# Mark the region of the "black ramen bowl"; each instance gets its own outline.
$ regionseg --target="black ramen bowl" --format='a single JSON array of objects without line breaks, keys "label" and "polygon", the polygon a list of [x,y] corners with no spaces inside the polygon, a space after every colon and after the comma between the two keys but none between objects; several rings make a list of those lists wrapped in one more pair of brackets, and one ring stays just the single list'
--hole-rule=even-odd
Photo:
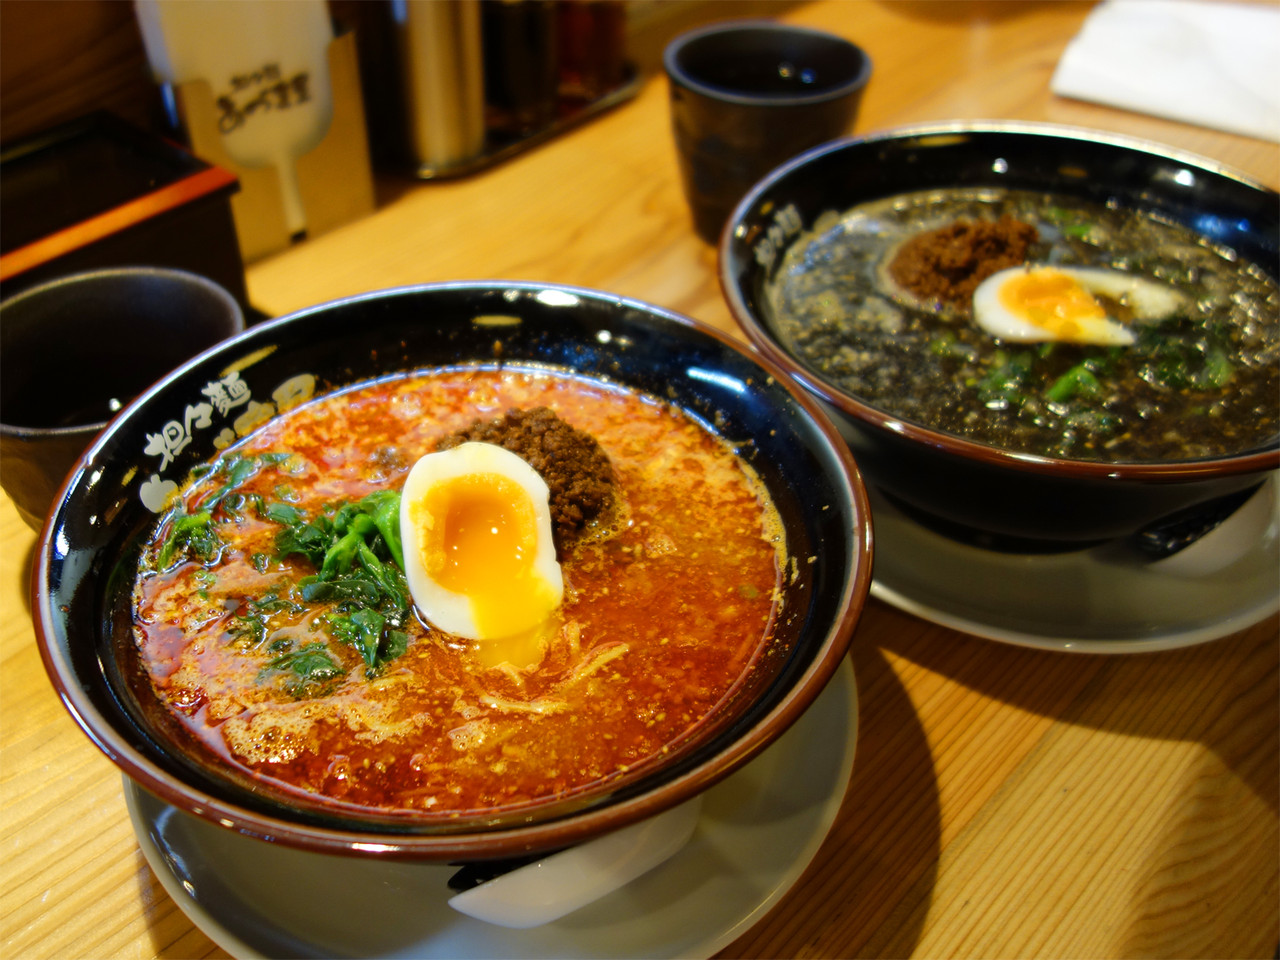
[{"label": "black ramen bowl", "polygon": [[1069,550],[1128,536],[1219,503],[1255,487],[1280,465],[1280,444],[1275,437],[1246,452],[1216,458],[1116,463],[1029,454],[960,437],[885,411],[829,380],[782,345],[767,291],[790,244],[824,214],[837,214],[867,202],[910,192],[959,188],[1004,188],[1065,196],[1094,204],[1132,208],[1187,227],[1216,246],[1230,248],[1275,278],[1280,240],[1280,199],[1275,191],[1205,159],[1119,136],[1043,124],[985,122],[926,125],[833,142],[804,153],[766,175],[737,206],[719,249],[720,282],[733,316],[764,357],[784,368],[822,404],[851,447],[867,483],[911,517],[962,542],[1014,552]]},{"label": "black ramen bowl", "polygon": [[[186,363],[127,407],[83,455],[48,518],[39,545],[33,587],[36,631],[47,670],[67,709],[91,740],[136,783],[180,809],[244,834],[323,852],[411,859],[469,861],[512,857],[556,849],[650,816],[701,792],[755,756],[794,722],[821,691],[843,659],[869,589],[871,536],[865,490],[846,446],[815,404],[783,373],[708,327],[652,306],[587,290],[537,284],[476,282],[430,285],[372,293],[315,307],[255,327]],[[598,790],[500,815],[479,811],[446,821],[356,814],[290,798],[238,777],[187,744],[141,674],[131,629],[131,590],[141,541],[156,522],[157,495],[218,454],[250,405],[270,406],[301,382],[314,378],[317,394],[382,375],[463,364],[555,366],[645,392],[678,405],[727,440],[764,481],[781,515],[792,562],[772,654],[701,729],[661,761]],[[186,414],[219,382],[236,384],[237,403],[194,419]]]}]

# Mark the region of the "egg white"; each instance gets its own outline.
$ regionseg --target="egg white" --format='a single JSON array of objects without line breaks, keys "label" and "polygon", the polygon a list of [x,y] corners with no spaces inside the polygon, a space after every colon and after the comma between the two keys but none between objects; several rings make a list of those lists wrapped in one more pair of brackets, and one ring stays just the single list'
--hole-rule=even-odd
[{"label": "egg white", "polygon": [[[421,615],[440,630],[471,640],[489,640],[534,629],[545,622],[563,598],[564,584],[552,537],[548,486],[535,470],[516,454],[494,444],[471,442],[423,456],[412,468],[402,488],[400,522],[407,582],[414,603]],[[532,585],[519,589],[500,581],[483,584],[482,596],[452,590],[431,575],[427,552],[433,548],[433,527],[444,524],[446,518],[432,515],[426,504],[433,489],[463,478],[496,477],[510,481],[527,498],[533,514],[533,553],[526,560],[526,571]],[[499,635],[487,632],[485,604],[501,603],[505,627]]]}]

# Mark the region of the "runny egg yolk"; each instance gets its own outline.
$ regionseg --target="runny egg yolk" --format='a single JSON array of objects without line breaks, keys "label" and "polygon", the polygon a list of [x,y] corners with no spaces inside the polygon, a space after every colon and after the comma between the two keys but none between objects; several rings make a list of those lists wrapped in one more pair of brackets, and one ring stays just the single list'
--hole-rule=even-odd
[{"label": "runny egg yolk", "polygon": [[[1084,344],[1129,345],[1137,339],[1127,326],[1110,317],[1094,293],[1101,293],[1121,302],[1131,297],[1145,302],[1164,291],[1150,284],[1142,285],[1140,279],[1104,269],[1061,268],[1049,266],[1022,266],[999,271],[986,278],[974,291],[973,312],[978,325],[997,339],[1016,342],[1060,341]],[[1170,306],[1159,296],[1153,309],[1168,310]]]},{"label": "runny egg yolk", "polygon": [[424,500],[410,508],[423,526],[423,561],[428,574],[444,588],[470,597],[477,631],[481,637],[505,637],[528,628],[544,618],[558,601],[548,583],[534,575],[532,562],[537,534],[534,511],[528,495],[521,486],[499,474],[467,474],[433,485]]},{"label": "runny egg yolk", "polygon": [[421,457],[407,476],[401,495],[401,526],[406,578],[416,608],[424,618],[443,631],[471,641],[477,657],[488,667],[507,661],[520,668],[539,661],[565,589],[552,538],[548,488],[540,476],[519,456],[498,446],[482,443],[468,443]]},{"label": "runny egg yolk", "polygon": [[1084,325],[1106,319],[1106,314],[1100,303],[1075,279],[1063,272],[1050,269],[1024,271],[1008,279],[999,289],[999,298],[1002,305],[1011,312],[1046,330],[1054,339],[1072,341],[1079,338]]}]

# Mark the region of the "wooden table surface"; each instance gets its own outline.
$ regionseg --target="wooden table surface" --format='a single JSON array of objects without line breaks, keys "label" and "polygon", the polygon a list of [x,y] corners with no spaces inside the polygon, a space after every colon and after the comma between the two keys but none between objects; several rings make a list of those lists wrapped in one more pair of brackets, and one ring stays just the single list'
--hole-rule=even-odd
[{"label": "wooden table surface", "polygon": [[[1083,655],[1018,647],[957,633],[871,600],[851,651],[861,701],[856,763],[845,802],[829,836],[795,888],[722,955],[749,957],[1273,957],[1280,940],[1280,782],[1280,648],[1275,617],[1207,644],[1142,655]],[[666,106],[667,86],[661,75],[649,78],[634,101],[484,174],[451,183],[384,182],[377,213],[248,269],[252,302],[271,315],[375,288],[426,281],[479,278],[554,281],[599,288],[669,307],[733,331],[715,279],[715,252],[694,237],[680,192]],[[150,871],[131,832],[118,772],[83,736],[55,698],[34,646],[27,594],[34,539],[5,498],[0,514],[0,956],[64,958],[225,956],[179,910]],[[1146,137],[1221,160],[1275,186],[1280,180],[1278,145],[1059,98],[1048,91],[1054,65],[1091,7],[1081,3],[848,2],[796,6],[784,18],[842,33],[868,49],[875,67],[855,128],[860,133],[931,119],[1016,118],[1087,126]]]}]

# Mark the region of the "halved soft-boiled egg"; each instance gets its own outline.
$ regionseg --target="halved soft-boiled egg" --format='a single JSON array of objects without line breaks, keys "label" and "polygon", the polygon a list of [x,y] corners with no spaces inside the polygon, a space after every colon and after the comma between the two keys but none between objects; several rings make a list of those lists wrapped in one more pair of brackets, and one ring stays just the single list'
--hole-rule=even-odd
[{"label": "halved soft-boiled egg", "polygon": [[402,489],[400,523],[407,581],[413,601],[423,616],[439,629],[470,640],[485,641],[517,637],[535,631],[549,619],[563,599],[563,579],[553,543],[547,484],[525,460],[497,444],[469,442],[424,456],[412,468]]},{"label": "halved soft-boiled egg", "polygon": [[1149,322],[1166,318],[1178,309],[1183,300],[1176,291],[1152,280],[1110,269],[1023,265],[994,273],[975,288],[973,303],[974,318],[983,329],[1000,340],[1024,342],[1053,341],[1103,345],[1129,345],[1137,340],[1132,330],[1107,312],[1099,296],[1118,306],[1136,322]]}]

